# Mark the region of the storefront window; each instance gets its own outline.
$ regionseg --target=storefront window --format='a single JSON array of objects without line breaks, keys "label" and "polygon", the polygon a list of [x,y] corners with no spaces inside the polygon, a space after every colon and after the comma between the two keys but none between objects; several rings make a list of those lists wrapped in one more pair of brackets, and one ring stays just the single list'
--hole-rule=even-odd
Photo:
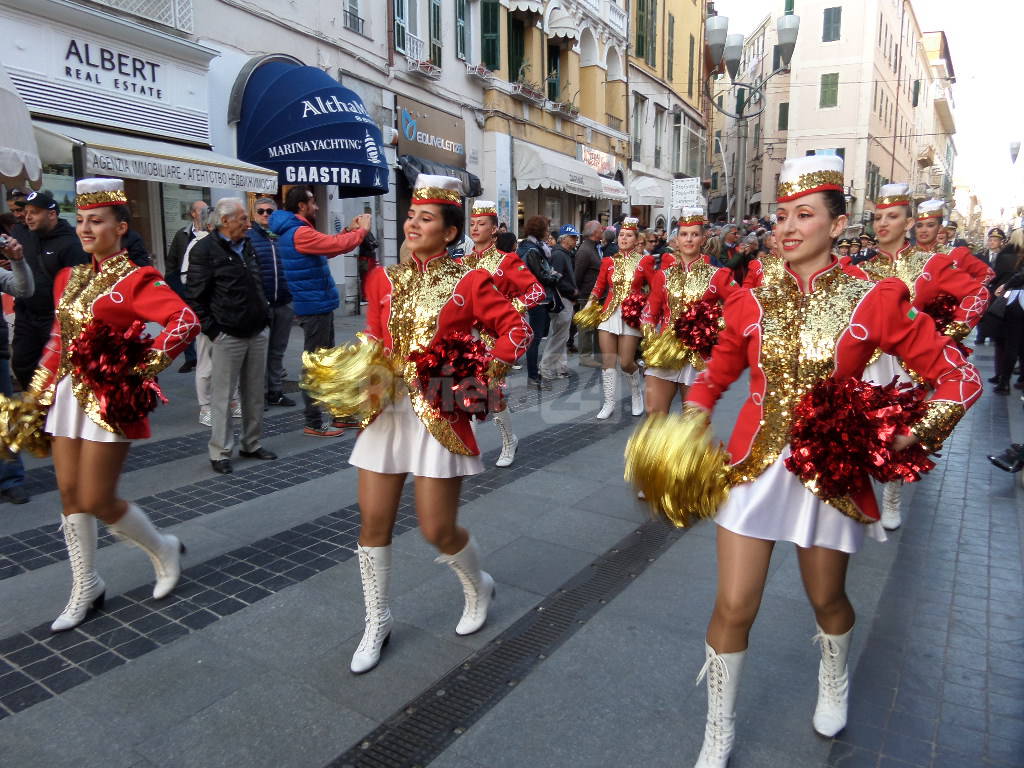
[{"label": "storefront window", "polygon": [[190,223],[190,206],[198,200],[211,201],[211,197],[209,188],[171,184],[162,184],[162,207],[163,235],[165,247],[168,247],[176,231]]},{"label": "storefront window", "polygon": [[43,164],[42,189],[48,191],[60,207],[60,216],[74,226],[76,222],[75,189],[75,183],[72,164]]}]

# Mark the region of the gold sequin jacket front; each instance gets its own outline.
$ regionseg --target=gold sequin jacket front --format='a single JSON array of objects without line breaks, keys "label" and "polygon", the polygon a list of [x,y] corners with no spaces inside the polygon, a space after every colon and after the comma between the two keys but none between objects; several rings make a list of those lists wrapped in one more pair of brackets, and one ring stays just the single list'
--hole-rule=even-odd
[{"label": "gold sequin jacket front", "polygon": [[603,294],[605,296],[600,320],[604,321],[611,317],[629,294],[643,255],[643,250],[638,249],[628,252],[620,251],[610,257],[602,258],[600,269],[590,299],[597,302]]}]

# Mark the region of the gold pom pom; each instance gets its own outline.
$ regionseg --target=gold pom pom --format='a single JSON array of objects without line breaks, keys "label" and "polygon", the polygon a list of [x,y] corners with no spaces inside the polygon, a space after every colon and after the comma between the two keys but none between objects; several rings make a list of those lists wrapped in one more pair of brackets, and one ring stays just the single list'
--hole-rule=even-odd
[{"label": "gold pom pom", "polygon": [[678,339],[674,334],[673,329],[669,327],[660,332],[653,332],[645,335],[642,345],[642,352],[645,363],[649,367],[679,370],[689,360],[690,352]]},{"label": "gold pom pom", "polygon": [[687,527],[698,520],[713,517],[728,495],[727,472],[728,455],[724,449],[711,443],[711,431],[705,413],[692,408],[682,415],[652,415],[636,429],[625,450],[625,479],[643,492],[654,516],[663,518],[676,527]]},{"label": "gold pom pom", "polygon": [[601,323],[602,306],[599,302],[595,301],[573,315],[573,321],[579,328],[588,329],[597,327]]},{"label": "gold pom pom", "polygon": [[0,395],[0,442],[9,453],[24,451],[40,458],[44,458],[50,455],[50,436],[44,431],[46,419],[46,410],[33,399],[21,400]]},{"label": "gold pom pom", "polygon": [[395,374],[380,342],[358,333],[358,343],[303,353],[303,372],[300,385],[316,403],[328,409],[334,417],[358,417],[366,424],[394,398]]}]

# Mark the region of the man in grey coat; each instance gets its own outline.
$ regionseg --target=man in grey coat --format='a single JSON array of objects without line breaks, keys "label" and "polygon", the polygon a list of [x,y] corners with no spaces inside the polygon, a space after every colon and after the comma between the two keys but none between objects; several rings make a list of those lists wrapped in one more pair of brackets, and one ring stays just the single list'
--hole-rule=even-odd
[{"label": "man in grey coat", "polygon": [[[580,307],[585,304],[596,282],[600,268],[602,256],[602,226],[597,220],[590,220],[583,225],[581,242],[575,254],[574,275],[578,293]],[[600,368],[601,364],[597,357],[596,329],[578,330],[578,346],[581,365]]]}]

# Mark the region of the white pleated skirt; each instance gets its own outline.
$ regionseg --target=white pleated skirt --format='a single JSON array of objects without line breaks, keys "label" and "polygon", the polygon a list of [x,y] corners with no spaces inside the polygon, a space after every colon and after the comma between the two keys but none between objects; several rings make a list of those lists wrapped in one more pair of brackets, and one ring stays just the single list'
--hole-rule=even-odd
[{"label": "white pleated skirt", "polygon": [[690,364],[686,364],[678,369],[661,368],[649,367],[645,368],[645,376],[652,376],[667,381],[682,385],[689,386],[693,384],[699,374],[697,370]]},{"label": "white pleated skirt", "polygon": [[360,433],[349,460],[351,465],[374,472],[388,474],[410,473],[416,476],[434,478],[451,478],[478,474],[484,470],[479,456],[466,456],[452,453],[434,438],[415,412],[408,396],[404,396],[387,406],[371,424]]},{"label": "white pleated skirt", "polygon": [[642,336],[640,330],[632,327],[624,322],[621,315],[621,308],[617,308],[611,316],[606,320],[599,324],[598,330],[608,332],[617,335],[622,335],[640,337]]},{"label": "white pleated skirt", "polygon": [[44,431],[56,437],[64,437],[105,443],[130,442],[127,437],[108,431],[91,420],[74,395],[70,376],[66,376],[57,383],[54,401],[48,412]]},{"label": "white pleated skirt", "polygon": [[900,383],[913,381],[900,364],[897,358],[891,355],[883,353],[877,360],[866,367],[862,376],[863,381],[883,386],[888,385],[892,380],[894,376],[898,377]]},{"label": "white pleated skirt", "polygon": [[735,533],[754,538],[773,541],[788,541],[805,548],[815,546],[851,553],[858,552],[866,536],[880,542],[888,540],[880,523],[867,524],[859,523],[817,497],[804,487],[799,478],[786,468],[784,462],[791,452],[787,446],[778,460],[755,480],[732,488],[728,498],[714,519],[717,524]]}]

